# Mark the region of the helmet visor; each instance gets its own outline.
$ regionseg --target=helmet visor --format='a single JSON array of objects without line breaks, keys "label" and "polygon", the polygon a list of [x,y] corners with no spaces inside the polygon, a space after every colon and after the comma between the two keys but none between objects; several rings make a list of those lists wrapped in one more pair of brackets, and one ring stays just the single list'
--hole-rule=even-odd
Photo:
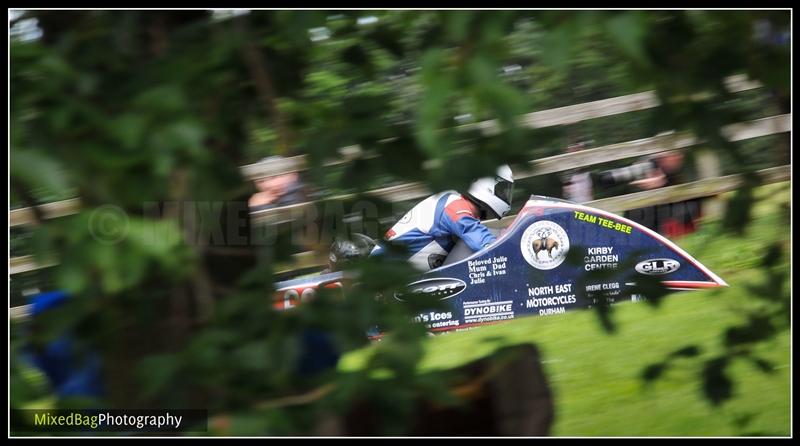
[{"label": "helmet visor", "polygon": [[495,195],[506,203],[510,205],[512,201],[514,183],[504,180],[500,178],[496,178],[498,182],[495,187]]}]

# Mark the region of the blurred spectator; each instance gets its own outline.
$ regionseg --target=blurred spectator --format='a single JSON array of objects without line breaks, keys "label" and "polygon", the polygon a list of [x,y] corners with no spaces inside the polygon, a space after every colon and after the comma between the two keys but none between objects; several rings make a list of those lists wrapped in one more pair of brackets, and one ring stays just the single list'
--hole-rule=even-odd
[{"label": "blurred spectator", "polygon": [[[248,204],[252,212],[298,203],[306,201],[306,194],[298,172],[292,172],[263,178],[256,179],[255,184],[258,191],[249,199]],[[263,162],[282,159],[279,155],[260,160]]]},{"label": "blurred spectator", "polygon": [[683,166],[683,154],[679,151],[671,151],[658,154],[650,158],[651,165],[651,169],[645,177],[633,180],[630,184],[639,188],[648,190],[678,184],[677,180]]},{"label": "blurred spectator", "polygon": [[[626,183],[640,190],[650,190],[680,184],[684,182],[682,177],[684,172],[684,154],[680,151],[668,151],[647,157],[640,161],[629,166],[600,172],[597,177],[598,185],[602,187],[610,187],[620,184]],[[627,211],[624,216],[632,220],[669,237],[675,237],[694,232],[697,227],[697,221],[701,215],[700,199],[693,199],[680,202],[670,203]]]},{"label": "blurred spectator", "polygon": [[[563,198],[578,203],[585,203],[593,200],[593,189],[591,173],[580,168],[564,171],[560,178],[562,182]],[[566,153],[573,153],[586,149],[586,142],[580,142],[570,145],[565,149]]]},{"label": "blurred spectator", "polygon": [[[103,389],[100,357],[96,352],[90,351],[81,352],[75,340],[71,334],[67,333],[41,346],[31,346],[26,352],[25,356],[31,363],[45,373],[50,384],[59,398],[80,397],[101,398],[103,394]],[[33,331],[38,331],[44,328],[36,326],[40,323],[41,315],[64,304],[70,296],[61,290],[35,294],[31,299],[31,322]]]}]

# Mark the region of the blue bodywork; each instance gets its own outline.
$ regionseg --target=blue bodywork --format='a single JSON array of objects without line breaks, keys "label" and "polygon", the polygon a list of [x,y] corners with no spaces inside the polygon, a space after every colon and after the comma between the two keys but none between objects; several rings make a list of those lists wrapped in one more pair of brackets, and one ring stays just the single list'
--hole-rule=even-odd
[{"label": "blue bodywork", "polygon": [[435,332],[517,318],[521,316],[555,314],[591,305],[593,297],[603,295],[614,301],[641,298],[635,292],[637,283],[646,277],[658,279],[669,290],[687,290],[727,286],[724,282],[672,242],[649,229],[611,213],[561,200],[533,195],[519,215],[495,244],[462,260],[425,273],[419,281],[409,285],[410,291],[426,293],[447,301],[450,311],[421,313],[418,318]]},{"label": "blue bodywork", "polygon": [[[517,318],[522,316],[559,314],[572,309],[589,307],[599,295],[614,302],[624,300],[640,300],[636,286],[645,279],[656,280],[670,290],[690,290],[727,286],[725,282],[672,242],[651,230],[632,221],[608,212],[562,200],[532,195],[516,218],[494,244],[465,258],[422,274],[420,278],[395,294],[394,299],[401,300],[406,293],[421,293],[433,299],[446,301],[448,309],[420,313],[416,319],[433,331],[445,331]],[[275,284],[278,289],[302,284],[302,279]],[[309,285],[316,281],[309,277]]]}]

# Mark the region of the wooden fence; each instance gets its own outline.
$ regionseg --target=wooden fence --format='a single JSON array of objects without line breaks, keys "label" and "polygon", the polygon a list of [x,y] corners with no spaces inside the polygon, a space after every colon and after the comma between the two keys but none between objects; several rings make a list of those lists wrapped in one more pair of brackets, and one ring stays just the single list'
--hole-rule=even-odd
[{"label": "wooden fence", "polygon": [[[669,132],[648,138],[612,144],[583,151],[558,155],[530,161],[528,166],[514,172],[515,179],[520,179],[677,149],[689,150],[703,141],[688,133]],[[719,176],[706,172],[699,181],[592,201],[584,204],[612,212],[618,212],[665,203],[670,203],[711,196],[736,189],[743,181],[740,175]],[[526,114],[520,117],[520,125],[537,128],[572,124],[591,119],[653,108],[659,105],[655,92],[650,91]],[[731,125],[723,129],[723,135],[730,141],[738,141],[791,131],[791,114],[784,114]],[[250,180],[308,169],[308,158],[304,155],[287,158],[270,160],[241,167],[242,175]],[[389,202],[401,202],[423,198],[432,192],[419,183],[406,183],[369,191],[363,195]],[[294,219],[317,203],[305,202],[251,213],[254,223],[267,224]],[[75,198],[38,206],[38,215],[45,219],[56,218],[77,213],[80,208],[80,200]],[[9,264],[9,274],[14,275],[56,265],[56,259],[38,265],[31,256],[11,257]],[[295,262],[277,273],[286,273],[323,264],[312,251],[294,255]],[[330,166],[345,164],[359,158],[380,156],[375,153],[365,153],[357,145],[339,149],[342,158],[326,162]],[[37,216],[32,208],[9,211],[10,227],[37,224]],[[791,176],[791,166],[787,165],[758,171],[764,183],[787,181]],[[726,79],[726,86],[732,93],[761,87],[741,76],[733,76]],[[497,126],[493,120],[461,127],[475,126],[486,132],[494,132]],[[485,221],[488,226],[501,227],[507,225],[516,216],[512,215],[499,220]],[[25,306],[11,309],[11,317],[23,317],[26,313]],[[329,199],[351,199],[354,194],[336,196]]]}]

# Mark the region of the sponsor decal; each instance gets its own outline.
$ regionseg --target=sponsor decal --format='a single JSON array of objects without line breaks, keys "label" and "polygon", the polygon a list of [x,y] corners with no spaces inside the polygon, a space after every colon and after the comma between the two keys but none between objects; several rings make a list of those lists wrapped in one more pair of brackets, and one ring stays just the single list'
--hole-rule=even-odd
[{"label": "sponsor decal", "polygon": [[[528,288],[528,298],[525,302],[525,308],[529,309],[534,308],[539,309],[539,315],[562,313],[565,311],[563,306],[575,304],[577,300],[576,296],[573,292],[572,283],[549,285]],[[555,308],[541,308],[543,307],[557,307]]]},{"label": "sponsor decal", "polygon": [[545,285],[547,286],[532,287],[528,288],[528,296],[531,297],[547,296],[551,296],[555,294],[561,294],[570,293],[572,290],[572,283],[565,283],[567,284]]},{"label": "sponsor decal", "polygon": [[457,295],[465,290],[467,285],[464,281],[454,278],[434,278],[422,280],[409,284],[404,292],[394,293],[397,300],[404,301],[403,296],[407,294],[413,294],[420,293],[436,297],[442,300],[448,299]]},{"label": "sponsor decal", "polygon": [[508,260],[506,256],[499,256],[496,257],[472,260],[467,262],[467,270],[471,285],[485,283],[488,278],[506,275],[506,264]]},{"label": "sponsor decal", "polygon": [[342,288],[341,282],[333,282],[324,284],[311,284],[307,286],[303,286],[293,287],[277,290],[273,299],[273,308],[280,310],[288,310],[295,307],[300,304],[308,301],[316,297],[317,290],[320,286],[331,289],[338,288]]},{"label": "sponsor decal", "polygon": [[621,287],[619,282],[610,282],[606,283],[603,283],[586,285],[585,289],[589,296],[593,296],[600,295],[607,297],[617,296],[621,294]]},{"label": "sponsor decal", "polygon": [[663,275],[671,273],[679,269],[681,264],[676,260],[663,258],[659,258],[657,259],[651,259],[640,262],[635,266],[635,270],[641,274],[652,275]]},{"label": "sponsor decal", "polygon": [[620,289],[620,284],[617,282],[612,282],[608,283],[597,284],[587,285],[585,289],[587,292],[604,291],[612,291]]},{"label": "sponsor decal", "polygon": [[465,302],[463,304],[464,323],[487,322],[501,320],[514,319],[513,301],[499,301],[481,300],[483,301]]},{"label": "sponsor decal", "polygon": [[535,268],[542,270],[549,270],[557,267],[565,260],[569,247],[569,239],[565,230],[557,224],[551,221],[545,220],[541,220],[533,223],[525,230],[521,237],[520,246],[522,254],[526,261]]},{"label": "sponsor decal", "polygon": [[413,319],[419,323],[424,323],[429,328],[456,327],[460,325],[460,321],[456,319],[453,319],[453,312],[440,312],[430,311],[432,312],[421,313]]},{"label": "sponsor decal", "polygon": [[584,270],[588,271],[604,269],[615,269],[618,267],[619,257],[618,253],[614,253],[614,247],[610,246],[605,247],[593,247],[587,249],[587,254],[584,258]]},{"label": "sponsor decal", "polygon": [[552,297],[536,298],[526,300],[526,308],[536,308],[540,307],[549,306],[565,305],[572,304],[577,302],[575,294],[569,295],[561,295]]},{"label": "sponsor decal", "polygon": [[562,314],[566,312],[566,308],[564,307],[553,307],[555,308],[550,308],[540,309],[539,311],[539,315],[546,316],[544,315]]},{"label": "sponsor decal", "polygon": [[628,225],[595,215],[586,213],[579,211],[574,211],[574,218],[581,221],[593,224],[596,224],[602,227],[615,230],[627,234],[632,234],[632,227]]}]

